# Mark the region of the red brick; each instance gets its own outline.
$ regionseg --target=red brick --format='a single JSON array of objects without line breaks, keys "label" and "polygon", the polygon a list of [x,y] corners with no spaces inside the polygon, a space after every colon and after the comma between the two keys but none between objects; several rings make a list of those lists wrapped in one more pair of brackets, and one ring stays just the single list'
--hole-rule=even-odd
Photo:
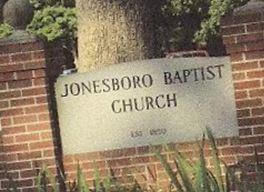
[{"label": "red brick", "polygon": [[253,88],[257,88],[260,87],[260,81],[258,80],[251,80],[253,81],[248,81],[236,83],[234,83],[235,90],[241,90]]},{"label": "red brick", "polygon": [[8,99],[12,98],[16,98],[21,96],[21,92],[19,91],[8,91],[6,92],[0,92],[0,100]]},{"label": "red brick", "polygon": [[32,81],[30,80],[18,80],[20,81],[16,81],[8,82],[8,86],[10,89],[23,88],[32,86]]},{"label": "red brick", "polygon": [[36,122],[37,120],[37,119],[36,115],[30,115],[26,116],[22,116],[14,117],[14,124],[23,124],[27,123]]},{"label": "red brick", "polygon": [[24,113],[22,108],[17,108],[15,109],[11,109],[0,111],[0,116],[5,117],[11,116],[22,115]]},{"label": "red brick", "polygon": [[0,82],[5,82],[10,81],[15,79],[15,77],[14,73],[10,72],[12,73],[8,73],[4,72],[6,73],[0,73]]},{"label": "red brick", "polygon": [[149,156],[143,156],[141,157],[135,157],[130,160],[132,160],[132,164],[145,164],[150,162],[150,160]]},{"label": "red brick", "polygon": [[28,53],[16,53],[11,55],[11,61],[14,62],[21,62],[25,61],[32,60],[32,53],[30,52],[26,52]]},{"label": "red brick", "polygon": [[229,139],[227,138],[221,138],[216,140],[217,146],[220,146],[218,147],[222,146],[229,145]]},{"label": "red brick", "polygon": [[32,134],[27,134],[19,135],[15,137],[16,141],[17,142],[21,143],[22,142],[35,141],[40,140],[40,137],[38,133],[30,133]]},{"label": "red brick", "polygon": [[248,42],[259,41],[263,40],[263,34],[262,32],[260,33],[253,33],[241,35],[237,36],[237,43],[243,43]]},{"label": "red brick", "polygon": [[4,82],[0,82],[0,91],[8,89],[7,88],[7,84]]},{"label": "red brick", "polygon": [[230,146],[226,148],[222,148],[219,150],[222,155],[225,156],[232,156],[233,155],[240,154],[240,146],[238,146],[232,147]]},{"label": "red brick", "polygon": [[[81,169],[88,170],[94,170],[96,166],[97,167],[100,169],[102,169],[106,167],[106,165],[105,161],[95,161],[93,162],[86,162],[82,163],[81,167],[83,168]],[[76,167],[75,165],[75,171],[76,169],[77,165]]]},{"label": "red brick", "polygon": [[5,156],[5,160],[8,162],[18,161],[17,160],[17,155],[15,154],[6,154]]},{"label": "red brick", "polygon": [[259,51],[264,49],[264,42],[263,40],[261,41],[249,42],[245,44],[246,50],[248,52],[255,51]]},{"label": "red brick", "polygon": [[41,104],[48,103],[48,99],[47,96],[41,96],[43,97],[38,97],[36,98],[36,102],[37,104]]},{"label": "red brick", "polygon": [[10,170],[16,170],[27,169],[31,168],[31,162],[27,161],[23,162],[19,162],[11,163],[7,163],[7,169]]},{"label": "red brick", "polygon": [[258,115],[264,115],[264,107],[260,107],[262,108],[253,108],[252,110],[252,114],[253,116]]},{"label": "red brick", "polygon": [[17,64],[7,65],[0,66],[0,72],[4,72],[2,73],[7,72],[14,72],[19,71],[24,69],[24,67],[22,63]]},{"label": "red brick", "polygon": [[250,118],[238,119],[238,122],[239,126],[243,126],[258,125],[263,125],[264,123],[264,117],[252,117],[254,118]]},{"label": "red brick", "polygon": [[51,128],[51,127],[50,123],[37,123],[39,124],[35,124],[27,125],[28,132],[29,131],[35,131],[50,130]]},{"label": "red brick", "polygon": [[54,138],[52,136],[52,135],[51,131],[47,132],[42,132],[41,135],[41,139],[45,140]]},{"label": "red brick", "polygon": [[251,24],[247,24],[246,27],[248,32],[256,32],[263,31],[263,27],[264,27],[263,23],[249,23]]},{"label": "red brick", "polygon": [[47,88],[43,87],[39,87],[39,88],[26,89],[22,90],[22,96],[29,96],[40,95],[47,94]]},{"label": "red brick", "polygon": [[236,100],[240,99],[244,99],[248,97],[247,95],[247,91],[236,91],[235,94],[235,98]]},{"label": "red brick", "polygon": [[226,50],[228,54],[239,53],[247,51],[246,50],[246,46],[243,44],[234,44],[226,46]]},{"label": "red brick", "polygon": [[11,118],[3,118],[2,117],[1,122],[2,127],[9,126],[12,124]]},{"label": "red brick", "polygon": [[255,137],[251,137],[241,138],[240,141],[243,146],[244,143],[244,145],[248,144],[252,144],[263,143],[264,141],[264,137],[260,136],[253,136]]},{"label": "red brick", "polygon": [[236,42],[236,37],[234,36],[225,36],[221,37],[223,38],[223,43],[228,46],[229,45],[231,44],[235,44]]},{"label": "red brick", "polygon": [[251,52],[247,52],[246,55],[246,59],[249,60],[256,59],[260,59],[264,58],[264,51],[253,51]]},{"label": "red brick", "polygon": [[239,118],[246,117],[250,116],[250,110],[248,109],[245,109],[241,110],[237,110],[237,117]]},{"label": "red brick", "polygon": [[[36,177],[38,174],[37,170],[24,170],[20,171],[20,174],[22,178],[27,178]],[[34,191],[32,188],[32,192],[35,192],[36,189],[34,187]],[[25,192],[29,192],[28,189],[24,189],[27,191]]]},{"label": "red brick", "polygon": [[264,89],[257,89],[255,90],[250,90],[249,93],[250,97],[263,97],[264,95]]},{"label": "red brick", "polygon": [[233,76],[233,80],[235,81],[244,80],[246,76],[244,72],[240,72],[242,73],[234,73]]},{"label": "red brick", "polygon": [[45,54],[44,50],[39,50],[41,51],[37,51],[33,52],[33,59],[41,59],[45,58]]},{"label": "red brick", "polygon": [[19,153],[17,154],[18,158],[18,160],[27,160],[38,159],[42,157],[41,151],[35,151],[33,152]]},{"label": "red brick", "polygon": [[260,63],[261,68],[264,68],[264,60],[261,60]]},{"label": "red brick", "polygon": [[41,69],[46,68],[46,64],[45,60],[39,60],[37,61],[32,61],[24,63],[24,69],[27,70]]},{"label": "red brick", "polygon": [[40,141],[42,142],[30,143],[29,146],[30,146],[30,150],[43,149],[48,148],[52,148],[54,146],[52,141]]},{"label": "red brick", "polygon": [[245,26],[243,25],[239,25],[241,26],[230,26],[221,28],[221,34],[225,36],[227,35],[240,34],[245,33]]},{"label": "red brick", "polygon": [[8,108],[9,104],[9,102],[7,101],[0,101],[0,109]]},{"label": "red brick", "polygon": [[23,50],[26,51],[33,51],[40,50],[44,49],[44,46],[42,42],[40,41],[33,41],[35,42],[31,42],[21,43],[20,45],[22,52]]},{"label": "red brick", "polygon": [[242,63],[234,64],[232,66],[232,70],[235,71],[242,71],[246,70],[257,69],[258,67],[258,62],[246,62]]},{"label": "red brick", "polygon": [[251,128],[247,128],[245,129],[239,129],[239,136],[247,136],[252,135],[252,129]]},{"label": "red brick", "polygon": [[4,144],[13,144],[14,142],[14,137],[12,136],[3,136],[2,141]]},{"label": "red brick", "polygon": [[253,133],[256,135],[260,134],[264,134],[264,126],[262,127],[257,127],[253,128]]},{"label": "red brick", "polygon": [[243,61],[243,57],[242,53],[234,53],[230,55],[230,59],[232,63],[233,62]]},{"label": "red brick", "polygon": [[247,72],[248,79],[249,78],[264,78],[264,70],[260,70],[262,71],[253,71]]},{"label": "red brick", "polygon": [[33,75],[33,73],[30,69],[29,71],[20,71],[16,73],[16,79],[19,80],[32,79]]},{"label": "red brick", "polygon": [[236,101],[236,107],[239,109],[243,108],[252,107],[261,106],[262,104],[262,99],[250,99],[246,100]]},{"label": "red brick", "polygon": [[36,106],[29,107],[25,108],[25,113],[28,114],[37,113],[44,112],[48,111],[48,107],[45,103],[44,105]]},{"label": "red brick", "polygon": [[34,99],[32,98],[26,98],[22,99],[18,99],[9,101],[11,102],[11,105],[12,107],[19,106],[31,105],[34,104]]},{"label": "red brick", "polygon": [[35,182],[33,180],[35,179],[28,179],[22,180],[21,178],[18,182],[18,185],[17,186],[21,188],[21,187],[26,188],[24,187],[30,186],[28,187],[35,185],[33,183]]},{"label": "red brick", "polygon": [[[64,155],[63,158],[64,165],[65,164],[73,163],[74,162],[73,157],[72,155]],[[44,151],[44,155],[46,152],[48,155],[53,154],[53,151],[49,150],[48,151]]]},{"label": "red brick", "polygon": [[26,127],[24,126],[14,126],[12,127],[7,127],[2,129],[4,135],[7,135],[18,134],[26,132]]},{"label": "red brick", "polygon": [[37,78],[39,79],[34,79],[33,81],[35,86],[46,85],[48,84],[46,79],[44,78]]},{"label": "red brick", "polygon": [[108,163],[108,166],[113,167],[118,167],[131,165],[131,159],[129,158],[124,158],[122,159],[118,159],[110,160],[106,163]]},{"label": "red brick", "polygon": [[45,77],[46,75],[45,69],[36,69],[38,70],[34,70],[34,77],[36,78]]},{"label": "red brick", "polygon": [[51,119],[50,114],[40,114],[39,113],[38,118],[40,122],[45,121],[50,121]]},{"label": "red brick", "polygon": [[27,151],[29,149],[28,146],[28,144],[17,144],[13,145],[5,146],[5,150],[8,152],[12,152]]},{"label": "red brick", "polygon": [[141,146],[143,147],[139,147],[135,148],[137,149],[137,153],[138,155],[145,154],[151,153],[150,152],[150,147],[148,146]]},{"label": "red brick", "polygon": [[0,65],[2,65],[10,62],[9,55],[1,55],[0,58]]}]

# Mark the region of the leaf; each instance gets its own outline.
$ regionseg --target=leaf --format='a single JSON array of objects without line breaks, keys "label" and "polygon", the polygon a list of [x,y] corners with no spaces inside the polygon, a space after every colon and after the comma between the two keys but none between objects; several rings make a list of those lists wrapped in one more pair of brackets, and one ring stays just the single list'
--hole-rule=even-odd
[{"label": "leaf", "polygon": [[172,169],[166,160],[160,153],[160,152],[156,150],[155,152],[155,156],[158,158],[162,165],[169,177],[170,177],[171,181],[175,187],[179,192],[184,192],[182,187],[176,176],[176,172],[175,174]]},{"label": "leaf", "polygon": [[190,171],[190,167],[186,159],[182,157],[178,152],[176,155],[176,158],[174,162],[178,169],[178,172],[182,181],[183,185],[188,192],[195,192],[194,188],[193,187],[192,180],[188,175],[189,170],[188,172],[189,169]]},{"label": "leaf", "polygon": [[86,179],[82,172],[81,168],[78,162],[77,169],[77,191],[80,192],[89,192],[89,187],[86,181]]},{"label": "leaf", "polygon": [[223,181],[222,177],[221,162],[219,157],[217,148],[216,143],[211,130],[210,128],[206,127],[206,132],[209,139],[212,150],[212,154],[213,162],[214,165],[216,178],[219,186],[220,192],[225,192],[224,182]]}]

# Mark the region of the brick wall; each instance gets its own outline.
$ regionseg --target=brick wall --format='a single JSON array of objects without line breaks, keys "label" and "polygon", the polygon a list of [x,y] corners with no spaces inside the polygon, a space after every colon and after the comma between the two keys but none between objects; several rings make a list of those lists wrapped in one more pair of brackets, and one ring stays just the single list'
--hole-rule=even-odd
[{"label": "brick wall", "polygon": [[226,46],[227,51],[230,55],[232,63],[233,75],[235,91],[240,140],[241,148],[246,150],[240,155],[247,160],[253,160],[252,154],[254,146],[259,154],[259,159],[263,161],[264,159],[264,22],[263,11],[258,11],[256,6],[255,9],[249,9],[250,3],[249,6],[237,11],[233,16],[227,16],[223,19],[222,28],[223,40]]},{"label": "brick wall", "polygon": [[50,86],[52,77],[48,76],[48,71],[47,67],[50,62],[54,66],[61,54],[57,54],[54,58],[41,41],[31,37],[15,33],[14,37],[0,42],[0,111],[1,133],[0,166],[0,191],[6,191],[6,187],[11,185],[9,178],[13,177],[15,185],[22,191],[30,191],[35,184],[34,178],[43,163],[49,166],[51,170],[56,173],[57,163],[59,156],[55,157],[56,149],[58,144],[55,138],[56,133],[54,120],[51,107]]}]

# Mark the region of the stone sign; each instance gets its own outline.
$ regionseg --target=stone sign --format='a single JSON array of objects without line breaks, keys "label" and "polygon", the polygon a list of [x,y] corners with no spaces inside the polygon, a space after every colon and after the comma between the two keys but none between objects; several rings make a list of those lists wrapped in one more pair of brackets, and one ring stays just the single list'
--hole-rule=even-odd
[{"label": "stone sign", "polygon": [[64,154],[71,154],[131,147],[174,142],[194,141],[201,138],[203,132],[207,126],[211,128],[216,137],[226,137],[238,135],[231,66],[227,57],[213,58],[195,58],[159,59],[140,61],[114,65],[107,67],[102,70],[59,77],[56,84],[56,93],[62,142]]}]

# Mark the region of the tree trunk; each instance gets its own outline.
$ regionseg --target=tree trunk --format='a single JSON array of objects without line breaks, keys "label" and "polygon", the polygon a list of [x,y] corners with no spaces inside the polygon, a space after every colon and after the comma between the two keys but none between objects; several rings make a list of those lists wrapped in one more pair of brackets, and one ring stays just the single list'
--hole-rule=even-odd
[{"label": "tree trunk", "polygon": [[146,59],[154,58],[160,56],[160,43],[156,33],[158,28],[162,0],[79,0],[77,3],[79,28],[78,29],[78,45],[79,53],[78,68],[80,72],[101,68],[103,66],[122,62]]}]

